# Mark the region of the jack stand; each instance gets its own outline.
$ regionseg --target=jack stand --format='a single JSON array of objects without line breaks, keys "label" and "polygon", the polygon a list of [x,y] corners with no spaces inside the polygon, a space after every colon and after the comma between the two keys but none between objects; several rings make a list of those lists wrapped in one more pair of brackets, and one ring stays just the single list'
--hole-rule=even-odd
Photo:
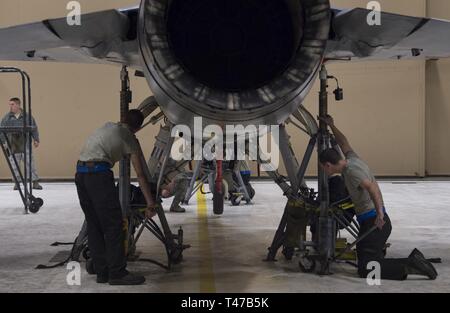
[{"label": "jack stand", "polygon": [[199,178],[203,163],[203,160],[198,160],[200,161],[197,161],[194,168],[193,175],[190,181],[183,203],[184,204],[188,205],[191,198],[202,186],[202,185],[208,181],[209,181],[208,175],[203,175],[197,183],[197,179],[199,179]]},{"label": "jack stand", "polygon": [[[307,199],[312,201],[313,194],[305,193],[305,188],[301,188],[299,194],[299,188],[292,183],[288,183],[285,177],[281,175],[275,169],[272,171],[268,171],[267,173],[281,189],[288,200],[286,205],[280,222],[271,245],[268,249],[268,254],[265,261],[270,262],[276,261],[276,255],[278,251],[284,244],[286,236],[286,229],[287,223],[289,202],[291,201],[295,202],[299,200],[303,201]],[[295,168],[287,169],[291,177],[296,177],[297,184],[304,185],[304,179],[305,173],[316,144],[316,134],[312,135],[312,136],[305,153],[301,164],[295,176]],[[287,134],[285,130],[279,134],[285,139],[280,141],[280,149],[286,150],[286,154],[284,158],[286,168],[288,168],[288,160],[294,164],[298,164],[294,156],[288,154],[293,154]],[[285,146],[283,149],[281,146],[282,142]],[[312,117],[312,123],[316,123]]]},{"label": "jack stand", "polygon": [[[243,198],[246,202],[246,204],[251,204],[252,196],[246,186],[242,177],[240,169],[241,162],[245,162],[243,161],[237,161],[234,170],[233,168],[233,172],[236,177],[238,181],[238,185],[239,185],[238,191],[242,193]],[[238,201],[232,198],[231,201],[233,205],[239,205]],[[254,192],[253,190],[253,194],[254,196]]]},{"label": "jack stand", "polygon": [[201,189],[204,184],[208,183],[210,191],[213,195],[213,210],[214,214],[219,215],[223,214],[224,209],[223,178],[222,171],[223,161],[219,160],[206,161],[204,160],[200,160],[196,162],[193,175],[190,180],[190,182],[183,203],[187,205],[194,194],[200,190],[200,192],[204,192]]},{"label": "jack stand", "polygon": [[134,253],[128,257],[133,259],[136,248],[137,243],[145,229],[152,233],[156,238],[162,242],[166,250],[167,258],[167,265],[164,265],[156,261],[149,259],[134,258],[137,261],[143,261],[155,264],[167,270],[171,269],[173,264],[177,264],[181,262],[183,258],[183,251],[188,248],[190,248],[190,245],[184,245],[184,234],[181,226],[176,234],[173,234],[169,226],[163,209],[161,205],[161,201],[159,199],[159,204],[156,209],[158,217],[161,223],[161,227],[152,219],[147,219],[144,213],[139,211],[139,209],[135,209],[131,215],[130,220],[130,251]]},{"label": "jack stand", "polygon": [[[143,260],[162,266],[163,268],[170,269],[172,264],[181,263],[183,250],[189,247],[183,244],[183,232],[180,228],[177,235],[173,234],[168,223],[163,209],[161,205],[157,206],[156,211],[161,224],[161,229],[153,219],[147,219],[143,213],[131,208],[130,201],[131,196],[130,191],[131,178],[130,169],[130,160],[128,158],[120,162],[120,169],[119,188],[120,200],[124,218],[128,223],[127,227],[128,257],[133,260],[136,249],[136,245],[145,227],[158,239],[163,243],[166,249],[169,264],[165,266],[158,262],[151,260]],[[121,88],[120,104],[121,122],[125,122],[126,116],[129,109],[129,105],[132,101],[132,93],[130,89],[130,83],[128,71],[125,65],[121,72]],[[173,142],[172,136],[168,141],[164,149],[158,156],[162,161],[161,169],[158,179],[156,191],[156,202],[160,204],[159,190],[164,174],[165,169]],[[152,178],[147,168],[145,168],[147,179]]]},{"label": "jack stand", "polygon": [[[319,217],[317,223],[318,234],[314,237],[312,242],[306,242],[302,235],[300,239],[300,248],[304,254],[303,258],[311,264],[308,268],[304,267],[304,272],[314,272],[317,261],[319,264],[318,274],[322,275],[326,275],[330,274],[330,264],[334,258],[335,250],[336,223],[331,215],[329,196],[328,178],[319,163],[318,166],[318,194],[316,199],[313,191],[308,191],[301,187],[305,173],[316,144],[318,156],[326,149],[330,147],[331,136],[325,122],[320,121],[319,128],[313,116],[302,107],[296,112],[292,115],[301,122],[306,128],[305,132],[311,137],[310,141],[305,153],[302,163],[299,168],[294,155],[290,148],[289,138],[284,128],[280,128],[280,148],[282,152],[283,160],[290,180],[290,184],[287,183],[285,178],[275,171],[268,173],[281,188],[288,199],[288,203],[285,208],[283,215],[269,251],[266,261],[276,261],[275,257],[278,250],[285,243],[288,217],[287,209],[289,205],[289,201],[295,201],[299,200],[309,205],[318,207],[319,211]],[[328,114],[328,81],[329,77],[324,64],[320,72],[319,117],[326,117]],[[317,253],[310,255],[306,246],[312,247]],[[285,252],[287,259],[293,252],[291,253]],[[298,167],[297,176],[295,171]]]},{"label": "jack stand", "polygon": [[[161,128],[156,140],[155,146],[152,152],[149,162],[149,166],[144,168],[145,174],[148,180],[156,184],[156,188],[155,192],[157,205],[156,210],[161,226],[161,227],[152,219],[145,218],[144,214],[137,209],[132,210],[129,229],[130,233],[131,251],[135,251],[136,245],[144,229],[149,231],[159,240],[164,244],[167,254],[169,265],[165,266],[158,262],[148,259],[137,259],[140,261],[147,261],[158,265],[166,269],[171,269],[172,264],[177,264],[181,262],[183,257],[183,251],[191,246],[183,244],[183,231],[180,227],[177,234],[173,234],[167,221],[162,205],[162,201],[159,192],[163,179],[167,173],[167,166],[170,156],[170,152],[173,146],[174,138],[170,136],[172,125],[161,127]],[[180,166],[186,163],[181,161]]]},{"label": "jack stand", "polygon": [[[152,219],[146,218],[143,208],[146,209],[146,204],[135,206],[131,206],[131,190],[130,159],[120,162],[119,194],[126,231],[126,249],[128,260],[133,261],[142,261],[155,264],[169,271],[173,264],[177,264],[182,261],[184,250],[191,246],[183,244],[184,236],[181,226],[177,234],[173,234],[167,221],[158,192],[156,192],[157,214],[160,221],[161,227]],[[150,259],[141,259],[136,256],[136,245],[145,228],[150,232],[159,240],[163,243],[167,254],[168,264],[166,265]],[[88,273],[95,274],[92,260],[89,256],[89,251],[87,229],[87,225],[85,221],[74,243],[58,243],[61,244],[71,244],[73,247],[68,259],[58,264],[49,266],[40,265],[36,268],[43,269],[54,268],[63,265],[69,261],[74,260],[78,261],[82,254],[86,261],[86,269]],[[129,109],[129,105],[132,100],[132,93],[130,89],[130,83],[127,69],[124,65],[121,72],[121,77],[122,87],[120,100],[121,122],[125,122],[126,115]],[[163,156],[163,163],[158,180],[159,184],[161,182],[167,161],[173,142],[173,138],[167,142],[165,148],[160,150],[156,145],[151,156],[159,161]],[[143,112],[144,116],[150,115],[156,108],[157,105],[153,98],[147,98],[141,105],[139,109]],[[148,167],[144,167],[144,171],[147,178],[150,182],[152,177]],[[155,123],[161,118],[162,114],[160,113],[155,117],[153,117],[147,125],[151,123]]]},{"label": "jack stand", "polygon": [[[326,275],[330,274],[329,267],[335,251],[335,222],[329,213],[330,208],[328,179],[326,174],[320,164],[318,166],[318,198],[320,202],[320,207],[318,247],[320,267],[319,274],[322,275]],[[324,63],[320,72],[319,114],[319,118],[325,118],[328,114],[328,74]],[[319,125],[318,148],[317,150],[319,155],[325,150],[330,147],[330,136],[327,125],[326,123],[320,120]]]},{"label": "jack stand", "polygon": [[[129,157],[128,157],[121,161],[120,160],[119,171],[119,197],[122,210],[123,217],[125,220],[128,216],[130,207],[130,188],[131,178],[130,161]],[[121,81],[120,104],[120,119],[121,123],[126,123],[126,116],[129,110],[129,106],[132,101],[132,93],[130,89],[130,85],[129,74],[126,66],[123,66],[121,72],[120,77]]]},{"label": "jack stand", "polygon": [[[233,150],[233,156],[234,162],[230,162],[228,169],[232,171],[232,182],[228,181],[228,187],[226,191],[225,197],[228,198],[233,206],[238,206],[244,199],[247,205],[252,204],[252,200],[255,194],[255,190],[251,186],[248,179],[246,183],[243,178],[241,170],[245,171],[249,170],[248,164],[246,162],[245,158],[245,154],[250,154],[247,148],[243,155],[239,155],[238,148],[238,136],[236,133],[234,137]],[[228,146],[226,154],[231,153]],[[250,139],[247,143],[247,140],[245,144],[247,147],[250,141]]]},{"label": "jack stand", "polygon": [[[218,170],[219,164],[222,163],[222,167],[227,167],[227,164],[220,160],[210,161],[201,160],[196,162],[193,173],[188,186],[183,203],[187,205],[192,197],[199,191],[204,184],[209,184],[209,188],[216,200],[212,199],[215,207],[214,213],[218,215],[223,214],[223,204],[219,203],[227,196],[222,192],[227,188],[223,188],[223,183],[221,182],[225,180],[223,173],[220,173],[221,176],[220,181],[221,186],[218,185],[219,181]],[[251,200],[254,195],[254,190],[250,191],[247,189],[239,168],[242,161],[237,161],[232,171],[237,180],[236,182],[236,192],[234,193],[229,192],[231,195],[229,199],[232,205],[236,206],[240,204],[241,199],[245,200],[246,204],[252,204]],[[220,193],[218,188],[220,188]]]}]

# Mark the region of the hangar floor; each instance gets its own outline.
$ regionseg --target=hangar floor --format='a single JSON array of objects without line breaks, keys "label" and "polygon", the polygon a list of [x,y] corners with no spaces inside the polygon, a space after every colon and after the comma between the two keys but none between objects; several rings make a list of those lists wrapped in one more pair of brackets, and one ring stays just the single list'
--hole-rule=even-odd
[{"label": "hangar floor", "polygon": [[[140,262],[129,263],[129,269],[145,274],[147,281],[145,285],[132,287],[117,287],[97,284],[83,269],[80,286],[68,286],[65,279],[68,271],[65,267],[48,270],[34,270],[37,264],[46,263],[59,251],[68,248],[48,246],[55,241],[72,241],[78,232],[82,222],[82,215],[73,184],[44,184],[44,191],[38,193],[47,203],[37,215],[23,215],[19,195],[11,190],[12,184],[0,184],[0,292],[249,292],[450,292],[450,181],[384,182],[381,186],[394,227],[390,240],[392,246],[388,252],[391,257],[405,257],[415,246],[431,257],[442,257],[443,263],[436,266],[440,275],[436,281],[428,281],[415,276],[404,282],[382,281],[381,286],[367,286],[366,281],[355,277],[355,269],[348,265],[333,265],[334,275],[323,277],[299,272],[297,262],[286,262],[268,263],[262,262],[279,220],[285,202],[276,185],[266,182],[254,183],[256,191],[255,204],[250,206],[231,207],[227,205],[223,216],[217,217],[212,214],[212,200],[207,200],[207,210],[198,206],[195,198],[185,214],[168,214],[168,219],[174,229],[183,224],[186,242],[193,247],[185,251],[183,263],[175,267],[172,272],[166,272],[151,264]],[[142,257],[149,257],[163,261],[165,256],[162,246],[147,233],[140,242],[138,249],[142,252]]]}]

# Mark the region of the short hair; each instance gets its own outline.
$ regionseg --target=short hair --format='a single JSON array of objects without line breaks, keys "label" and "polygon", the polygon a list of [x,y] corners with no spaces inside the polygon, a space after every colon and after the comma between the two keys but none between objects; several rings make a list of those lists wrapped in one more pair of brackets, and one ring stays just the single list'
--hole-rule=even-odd
[{"label": "short hair", "polygon": [[343,158],[339,152],[335,149],[331,148],[328,148],[320,153],[319,158],[320,163],[323,164],[330,163],[334,165],[337,165]]},{"label": "short hair", "polygon": [[140,110],[134,109],[133,110],[129,110],[126,116],[126,118],[125,122],[130,128],[134,130],[138,130],[140,129],[142,125],[144,120],[144,116],[142,112]]},{"label": "short hair", "polygon": [[12,98],[8,101],[14,102],[19,105],[21,105],[21,100],[19,98],[15,97],[13,98]]}]

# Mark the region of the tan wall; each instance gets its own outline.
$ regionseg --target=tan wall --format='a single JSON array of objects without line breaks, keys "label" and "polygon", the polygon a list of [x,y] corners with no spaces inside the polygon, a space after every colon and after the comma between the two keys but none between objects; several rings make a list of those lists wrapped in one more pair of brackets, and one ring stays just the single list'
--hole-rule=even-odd
[{"label": "tan wall", "polygon": [[[75,163],[77,159],[82,145],[89,134],[104,122],[111,120],[116,122],[119,118],[119,98],[120,84],[119,77],[120,67],[100,65],[84,65],[68,64],[16,62],[0,62],[1,65],[14,65],[26,71],[30,74],[32,81],[33,112],[39,126],[41,141],[41,146],[36,151],[36,158],[39,175],[46,178],[68,178],[73,177]],[[1,27],[40,20],[50,17],[58,17],[65,16],[67,1],[55,0],[38,0],[34,1],[20,0],[2,0],[0,4],[0,23]],[[85,0],[81,2],[83,12],[97,11],[106,9],[126,7],[138,4],[137,0]],[[0,94],[1,111],[7,111],[9,98],[18,94],[20,90],[14,77],[0,77]],[[144,78],[137,78],[132,75],[132,83],[134,95],[134,100],[132,106],[136,106],[145,98],[151,94]],[[157,127],[149,127],[139,135],[146,155],[150,154]],[[1,156],[0,161],[0,177],[4,178],[9,176],[6,163]]]},{"label": "tan wall", "polygon": [[[341,87],[344,88],[344,101],[338,103],[334,99],[334,95],[330,94],[329,112],[335,117],[336,123],[347,136],[353,148],[369,163],[371,168],[377,175],[390,176],[408,176],[423,175],[424,169],[424,104],[425,100],[424,79],[424,62],[409,61],[399,62],[385,62],[333,64],[328,67],[329,73],[339,78]],[[316,117],[318,98],[318,84],[307,98],[305,105]],[[305,147],[307,140],[306,136],[302,136],[301,142],[294,142],[295,150],[300,151]],[[314,161],[308,172],[310,175],[316,173],[316,166]],[[335,88],[335,82],[330,82],[330,91]]]},{"label": "tan wall", "polygon": [[[345,92],[345,101],[330,104],[330,110],[336,117],[337,122],[348,135],[354,147],[369,163],[376,174],[408,176],[425,173],[425,63],[418,61],[403,62],[386,62],[334,64],[329,67],[330,73],[339,77]],[[73,167],[82,144],[89,133],[105,121],[118,119],[119,68],[99,65],[94,66],[80,65],[0,62],[3,65],[14,65],[26,70],[32,76],[34,115],[40,127],[42,146],[35,152],[40,176],[48,178],[73,177]],[[65,15],[65,1],[56,0],[2,0],[0,4],[0,27]],[[391,1],[381,1],[383,10],[399,13],[421,16],[426,15],[426,0]],[[134,5],[139,1],[81,0],[83,12]],[[0,78],[0,101],[3,105],[1,111],[7,111],[7,98],[16,95],[19,91],[12,78]],[[144,79],[133,78],[134,106],[151,93]],[[157,127],[151,127],[139,135],[146,154],[150,153]],[[292,129],[295,149],[300,156],[307,143],[307,136],[300,136],[297,130]],[[365,6],[368,1],[332,1],[335,7]],[[314,112],[317,105],[317,86],[306,100],[306,106]],[[0,177],[9,177],[4,160],[0,158]],[[433,173],[446,169],[450,173],[450,165],[443,163],[433,169]],[[433,159],[427,157],[429,169],[439,163]],[[314,175],[316,165],[312,165],[308,173]],[[433,99],[437,103],[450,103],[439,98]],[[442,82],[446,78],[442,72]],[[444,1],[440,1],[441,5],[446,5]],[[426,74],[431,75],[429,68]]]},{"label": "tan wall", "polygon": [[[426,166],[428,175],[450,175],[450,142],[449,138],[450,112],[450,60],[441,60],[437,61],[431,61],[427,62],[426,75],[427,102],[426,121],[426,149],[427,153],[426,158]],[[450,20],[450,2],[447,0],[429,0],[427,9],[429,16]]]}]

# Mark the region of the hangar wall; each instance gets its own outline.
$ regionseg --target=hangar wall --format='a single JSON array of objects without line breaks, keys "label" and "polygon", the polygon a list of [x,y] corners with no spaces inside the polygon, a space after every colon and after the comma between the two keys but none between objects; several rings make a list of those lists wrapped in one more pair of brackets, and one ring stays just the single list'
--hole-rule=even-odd
[{"label": "hangar wall", "polygon": [[[426,169],[431,174],[450,174],[449,160],[435,153],[441,149],[450,150],[450,144],[444,145],[445,133],[442,128],[449,119],[450,93],[444,89],[444,83],[450,72],[450,63],[439,62],[439,67],[431,63],[426,67],[424,61],[390,62],[335,64],[329,66],[330,73],[338,76],[345,91],[345,101],[330,104],[330,110],[335,115],[337,123],[346,132],[354,147],[369,163],[377,175],[392,176],[423,176]],[[36,150],[36,159],[41,178],[73,178],[75,162],[85,138],[96,128],[107,120],[118,120],[119,68],[101,65],[48,64],[11,62],[1,62],[2,65],[15,65],[27,71],[32,77],[34,115],[40,127],[41,137],[41,147]],[[66,14],[66,1],[54,0],[39,0],[31,2],[24,0],[2,0],[0,4],[0,27],[40,20],[51,17],[60,17]],[[427,0],[389,1],[381,1],[382,10],[425,17],[427,10]],[[81,0],[83,12],[130,6],[138,3],[138,0]],[[19,93],[16,81],[11,77],[0,77],[0,114],[8,110],[7,99]],[[150,93],[145,80],[132,77],[135,106]],[[158,128],[154,126],[148,128],[138,136],[143,144],[144,153],[149,154]],[[304,149],[308,138],[299,135],[298,130],[292,129],[294,147],[299,155]],[[444,6],[449,13],[447,1],[429,0],[428,11],[437,16]],[[367,1],[355,0],[336,0],[331,3],[336,7],[366,6]],[[304,104],[314,112],[317,105],[317,85],[316,85]],[[435,79],[439,79],[441,92],[426,96],[425,87],[433,89]],[[9,177],[5,161],[0,157],[0,179]],[[312,176],[317,170],[313,164],[307,172]],[[426,111],[425,102],[433,104],[433,108]],[[448,112],[445,119],[443,112]],[[429,81],[425,83],[426,74]]]},{"label": "hangar wall", "polygon": [[[355,150],[367,161],[374,172],[380,176],[424,176],[425,170],[425,61],[379,61],[371,62],[335,63],[328,67],[329,72],[340,79],[340,84],[344,91],[344,102],[335,102],[332,94],[330,94],[330,113],[335,116],[336,123],[347,136]],[[426,16],[426,0],[415,0],[413,1],[379,1],[383,11],[415,16]],[[333,6],[340,8],[366,7],[368,1],[354,0],[331,0]],[[317,116],[318,82],[307,98],[305,104]],[[304,150],[308,139],[302,135],[299,141],[294,140],[293,144],[296,151],[300,152]],[[315,154],[306,175],[313,175],[317,173],[316,157]],[[290,127],[293,138],[298,138],[299,131]],[[330,92],[334,89],[335,83],[330,81]]]},{"label": "hangar wall", "polygon": [[[450,60],[440,60],[438,61],[428,61],[426,69],[426,88],[427,92],[426,105],[426,169],[428,175],[450,175],[450,142],[449,138],[450,112]],[[450,2],[447,0],[428,0],[428,4],[427,8],[428,16],[450,20]]]},{"label": "hangar wall", "polygon": [[[32,81],[33,103],[34,116],[39,126],[41,141],[41,146],[34,151],[39,175],[44,178],[73,178],[75,170],[75,164],[85,139],[94,130],[106,121],[119,121],[119,102],[120,82],[119,77],[120,67],[97,65],[15,62],[0,62],[3,65],[14,65],[27,71],[31,76]],[[39,0],[35,1],[19,0],[2,0],[0,4],[0,27],[65,16],[67,14],[66,5],[68,1],[54,0]],[[133,6],[140,2],[136,0],[80,0],[82,12],[88,12]],[[12,77],[0,77],[0,110],[1,114],[8,109],[8,99],[19,92],[17,81]],[[150,91],[144,78],[135,78],[130,70],[133,90],[133,102],[132,106],[136,106],[149,95]],[[150,154],[157,127],[145,129],[139,136],[143,146],[144,153]],[[0,157],[0,178],[10,177],[4,157]]]}]

